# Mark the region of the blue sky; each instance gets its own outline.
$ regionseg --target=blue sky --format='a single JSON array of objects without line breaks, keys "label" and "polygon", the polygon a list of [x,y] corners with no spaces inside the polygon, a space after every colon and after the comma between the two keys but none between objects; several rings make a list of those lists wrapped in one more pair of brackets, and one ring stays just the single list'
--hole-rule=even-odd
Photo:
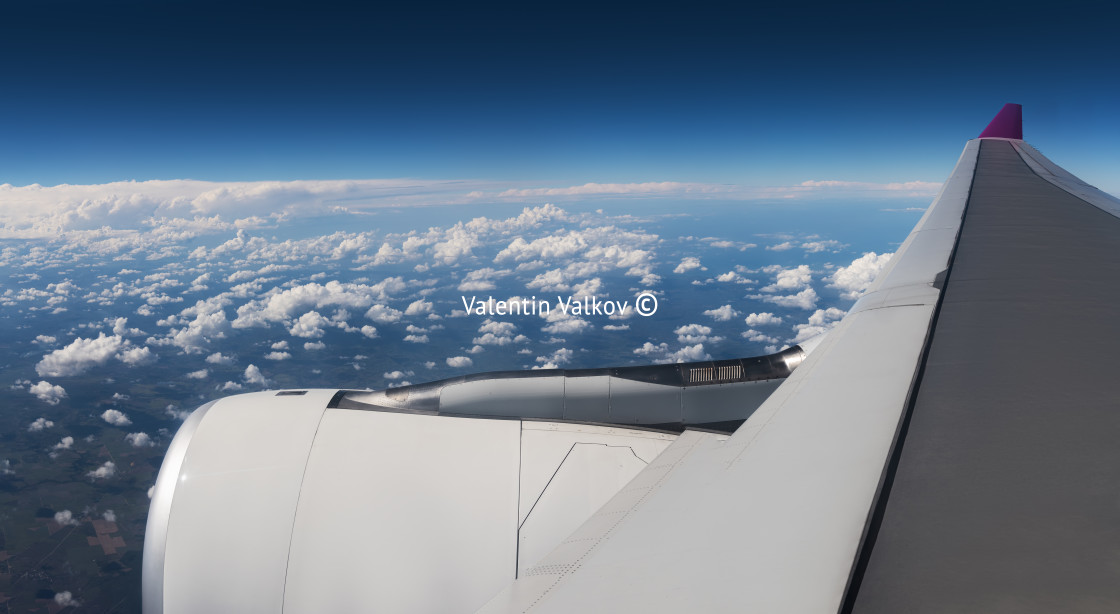
[{"label": "blue sky", "polygon": [[523,185],[555,186],[599,182],[682,181],[760,186],[826,179],[875,182],[944,180],[966,138],[974,137],[1005,101],[1025,106],[1026,137],[1053,159],[1104,189],[1120,189],[1112,173],[1120,157],[1115,145],[1117,86],[1107,75],[1118,46],[1095,9],[1067,6],[1044,17],[1013,5],[920,6],[829,4],[734,9],[702,5],[683,8],[630,10],[573,5],[547,10],[513,6],[397,8],[278,4],[262,9],[214,3],[48,2],[4,8],[0,20],[0,64],[7,83],[0,105],[0,184],[98,183],[130,179],[272,180],[405,177],[519,182]]}]

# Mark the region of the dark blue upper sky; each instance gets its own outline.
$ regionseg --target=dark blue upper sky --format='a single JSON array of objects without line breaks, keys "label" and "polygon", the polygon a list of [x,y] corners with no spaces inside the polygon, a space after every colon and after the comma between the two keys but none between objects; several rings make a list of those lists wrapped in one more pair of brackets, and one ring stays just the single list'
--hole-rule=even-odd
[{"label": "dark blue upper sky", "polygon": [[1058,163],[1106,189],[1116,190],[1118,86],[1113,71],[1120,52],[1109,18],[1091,7],[1062,6],[1040,13],[1024,5],[804,4],[731,8],[687,2],[674,8],[609,8],[563,4],[374,6],[271,4],[252,7],[200,2],[45,2],[0,8],[0,66],[5,84],[0,97],[0,183],[97,183],[122,179],[189,178],[220,180],[401,177],[493,179],[557,186],[595,181],[697,181],[766,185],[814,179],[865,181],[944,180],[966,139],[975,137],[1005,101],[1024,104],[1025,137]]}]

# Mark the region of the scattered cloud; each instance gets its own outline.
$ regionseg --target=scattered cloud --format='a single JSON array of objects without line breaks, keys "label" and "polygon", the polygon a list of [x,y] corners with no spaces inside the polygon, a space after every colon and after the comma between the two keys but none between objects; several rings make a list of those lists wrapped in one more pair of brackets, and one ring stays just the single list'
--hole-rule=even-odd
[{"label": "scattered cloud", "polygon": [[703,311],[703,314],[712,318],[718,321],[728,321],[741,314],[728,304],[717,308]]},{"label": "scattered cloud", "polygon": [[134,447],[140,448],[143,447],[150,447],[155,446],[155,443],[147,433],[143,432],[138,432],[134,433],[130,433],[125,436],[126,441]]},{"label": "scattered cloud", "polygon": [[99,416],[107,423],[114,426],[126,426],[132,423],[126,414],[116,409],[107,409]]},{"label": "scattered cloud", "polygon": [[29,386],[29,392],[35,396],[40,400],[52,405],[56,405],[68,395],[62,386],[53,385],[45,381],[41,381],[36,384]]},{"label": "scattered cloud", "polygon": [[40,432],[46,429],[52,428],[55,424],[54,422],[43,417],[40,417],[31,423],[28,428],[28,432]]},{"label": "scattered cloud", "polygon": [[87,477],[94,479],[105,479],[112,478],[116,473],[116,464],[111,461],[106,461],[105,463],[94,470],[87,473]]},{"label": "scattered cloud", "polygon": [[471,366],[473,362],[469,357],[463,356],[457,356],[453,357],[449,357],[445,360],[447,365],[454,368],[462,368]]},{"label": "scattered cloud", "polygon": [[849,266],[837,269],[831,276],[829,286],[840,290],[842,298],[855,300],[872,284],[879,273],[887,264],[893,255],[892,253],[878,254],[870,252],[851,262]]},{"label": "scattered cloud", "polygon": [[751,313],[745,318],[745,322],[748,327],[764,326],[781,324],[782,318],[770,312],[763,312],[761,313]]}]

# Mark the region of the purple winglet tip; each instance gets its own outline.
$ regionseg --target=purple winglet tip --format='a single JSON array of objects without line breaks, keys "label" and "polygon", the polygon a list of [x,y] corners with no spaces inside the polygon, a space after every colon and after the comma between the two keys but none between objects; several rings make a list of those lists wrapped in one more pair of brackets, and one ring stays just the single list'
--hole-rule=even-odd
[{"label": "purple winglet tip", "polygon": [[991,121],[978,138],[985,138],[992,137],[1022,140],[1022,106],[1019,104],[1007,103]]}]

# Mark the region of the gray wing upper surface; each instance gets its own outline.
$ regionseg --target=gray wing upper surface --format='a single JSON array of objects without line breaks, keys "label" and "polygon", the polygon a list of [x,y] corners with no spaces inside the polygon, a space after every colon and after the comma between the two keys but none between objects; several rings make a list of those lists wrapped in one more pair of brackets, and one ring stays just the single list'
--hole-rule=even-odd
[{"label": "gray wing upper surface", "polygon": [[970,141],[942,192],[875,284],[806,362],[726,442],[687,432],[556,550],[492,600],[481,612],[635,611],[779,612],[1120,611],[1120,395],[1120,358],[1114,353],[1120,274],[1120,220],[1112,215],[1117,201],[1077,180],[1018,139],[988,138]]},{"label": "gray wing upper surface", "polygon": [[1120,220],[1037,176],[1007,140],[984,140],[981,146],[974,184],[909,422],[892,483],[852,612],[1029,612],[1120,611],[1120,382],[1120,355],[1116,353],[1117,307],[1120,302]]}]

